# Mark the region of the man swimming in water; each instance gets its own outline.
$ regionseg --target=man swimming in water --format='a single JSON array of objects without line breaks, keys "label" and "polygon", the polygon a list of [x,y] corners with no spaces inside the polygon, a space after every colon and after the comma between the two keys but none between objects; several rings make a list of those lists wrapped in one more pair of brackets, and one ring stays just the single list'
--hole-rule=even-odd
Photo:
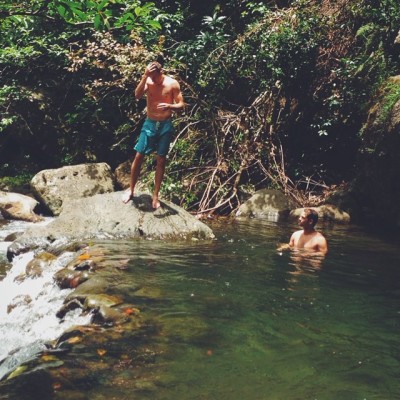
[{"label": "man swimming in water", "polygon": [[281,246],[278,249],[278,251],[291,248],[295,248],[315,251],[324,254],[328,253],[328,245],[326,240],[324,236],[319,232],[315,230],[315,226],[318,221],[318,213],[313,209],[309,208],[305,208],[299,218],[299,226],[303,228],[297,231],[292,234],[289,243]]},{"label": "man swimming in water", "polygon": [[166,158],[174,132],[171,118],[173,111],[182,110],[185,105],[178,81],[170,76],[164,74],[161,63],[154,61],[146,67],[145,72],[135,90],[135,95],[136,99],[141,99],[145,93],[147,96],[147,118],[144,123],[137,143],[135,147],[136,155],[131,166],[130,190],[123,202],[127,203],[134,198],[134,190],[139,177],[141,166],[146,155],[157,152],[157,162],[155,176],[155,182],[152,200],[152,207],[155,209],[160,208],[159,193],[165,170],[166,164]]}]

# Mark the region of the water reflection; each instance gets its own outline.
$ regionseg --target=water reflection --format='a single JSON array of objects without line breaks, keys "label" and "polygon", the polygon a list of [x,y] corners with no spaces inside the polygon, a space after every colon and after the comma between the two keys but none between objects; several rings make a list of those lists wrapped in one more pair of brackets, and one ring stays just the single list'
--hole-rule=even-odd
[{"label": "water reflection", "polygon": [[196,399],[243,400],[322,399],[326,400],[381,399],[400,398],[400,389],[397,382],[400,365],[397,349],[398,341],[400,286],[399,256],[397,239],[372,236],[358,227],[332,226],[322,227],[330,244],[330,251],[325,258],[299,250],[277,253],[277,244],[287,240],[296,224],[249,220],[245,221],[227,221],[211,224],[217,239],[208,242],[114,241],[93,243],[93,248],[100,249],[106,257],[124,268],[110,273],[118,276],[118,289],[139,309],[146,327],[145,331],[106,336],[108,331],[98,332],[105,354],[100,357],[95,344],[77,347],[64,360],[63,373],[67,374],[70,388],[82,393],[70,393],[70,398],[175,400]]},{"label": "water reflection", "polygon": [[304,272],[314,272],[320,270],[323,266],[324,261],[326,256],[322,254],[317,252],[309,251],[302,249],[294,249],[290,251],[290,265],[293,265],[296,270],[291,273],[296,274],[300,274]]}]

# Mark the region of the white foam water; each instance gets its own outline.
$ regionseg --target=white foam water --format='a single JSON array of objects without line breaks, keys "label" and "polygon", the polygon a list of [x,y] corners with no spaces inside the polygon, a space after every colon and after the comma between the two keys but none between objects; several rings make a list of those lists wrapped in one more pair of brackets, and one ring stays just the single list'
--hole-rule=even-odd
[{"label": "white foam water", "polygon": [[8,221],[3,225],[0,226],[0,240],[2,241],[9,235],[15,233],[20,233],[24,232],[27,228],[37,226],[43,226],[48,224],[53,221],[54,221],[54,217],[43,217],[43,221],[37,222],[29,222],[16,220],[12,220]]},{"label": "white foam water", "polygon": [[1,340],[0,353],[0,380],[6,375],[22,363],[29,360],[46,347],[45,343],[58,337],[67,329],[75,325],[85,325],[89,323],[90,316],[81,316],[79,310],[69,312],[61,322],[56,316],[57,311],[61,308],[66,297],[73,289],[60,289],[55,283],[53,278],[55,273],[66,265],[73,258],[73,253],[66,253],[51,263],[41,276],[35,277],[25,277],[21,279],[24,275],[26,266],[33,257],[33,251],[14,257],[11,268],[0,282],[0,336]]}]

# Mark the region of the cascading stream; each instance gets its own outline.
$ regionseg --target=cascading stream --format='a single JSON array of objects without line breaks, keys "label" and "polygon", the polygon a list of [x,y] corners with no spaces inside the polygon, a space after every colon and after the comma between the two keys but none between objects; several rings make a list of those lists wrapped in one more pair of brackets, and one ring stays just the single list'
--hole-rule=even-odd
[{"label": "cascading stream", "polygon": [[14,258],[11,268],[0,283],[0,293],[1,297],[0,308],[0,336],[1,340],[0,353],[0,379],[20,365],[33,357],[39,352],[45,348],[45,343],[58,337],[66,330],[75,325],[84,325],[89,323],[90,316],[80,316],[80,310],[69,312],[61,322],[55,315],[63,304],[64,300],[71,290],[61,289],[56,285],[53,278],[55,273],[66,265],[73,258],[73,253],[65,253],[60,257],[52,262],[48,268],[38,277],[28,277],[24,276],[26,266],[33,257],[33,251]]}]

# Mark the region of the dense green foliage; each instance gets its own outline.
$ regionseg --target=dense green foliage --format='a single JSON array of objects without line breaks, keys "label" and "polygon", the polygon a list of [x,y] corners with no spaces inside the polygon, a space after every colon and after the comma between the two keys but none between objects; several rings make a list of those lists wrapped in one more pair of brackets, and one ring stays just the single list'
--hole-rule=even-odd
[{"label": "dense green foliage", "polygon": [[[266,2],[230,0],[224,1],[181,2],[170,0],[147,1],[97,0],[39,0],[18,2],[7,0],[0,5],[1,42],[0,55],[0,171],[3,176],[87,161],[107,161],[113,168],[130,157],[144,114],[144,104],[134,101],[132,92],[147,62],[160,52],[164,53],[166,72],[179,78],[187,105],[185,112],[176,116],[177,137],[171,152],[163,194],[193,210],[228,212],[236,207],[243,193],[265,186],[279,186],[304,203],[315,201],[301,190],[313,187],[322,189],[352,178],[368,110],[377,88],[390,76],[399,73],[399,46],[394,43],[400,24],[400,6],[397,0],[343,0],[330,3],[307,0]],[[149,160],[143,178],[151,182],[153,161]],[[387,113],[394,104],[393,97],[387,103]]]}]

